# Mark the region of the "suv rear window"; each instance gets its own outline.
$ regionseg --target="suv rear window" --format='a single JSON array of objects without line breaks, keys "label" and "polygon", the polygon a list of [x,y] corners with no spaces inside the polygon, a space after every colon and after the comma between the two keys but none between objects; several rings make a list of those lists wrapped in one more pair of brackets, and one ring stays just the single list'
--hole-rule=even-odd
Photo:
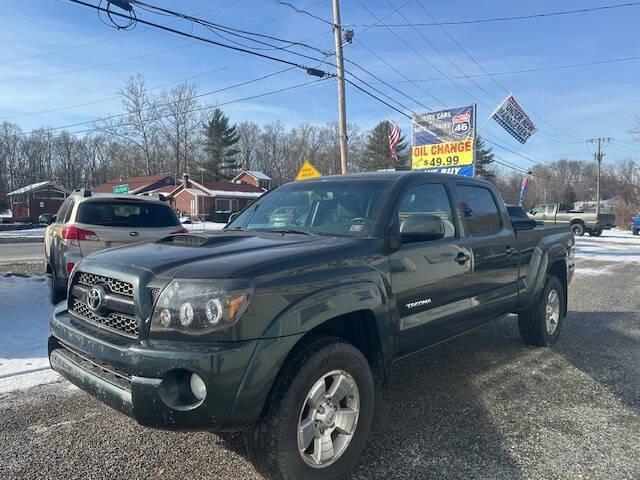
[{"label": "suv rear window", "polygon": [[177,226],[179,221],[174,211],[167,205],[143,202],[120,201],[107,202],[102,201],[98,202],[82,202],[78,208],[76,222],[91,225],[122,227],[155,228]]}]

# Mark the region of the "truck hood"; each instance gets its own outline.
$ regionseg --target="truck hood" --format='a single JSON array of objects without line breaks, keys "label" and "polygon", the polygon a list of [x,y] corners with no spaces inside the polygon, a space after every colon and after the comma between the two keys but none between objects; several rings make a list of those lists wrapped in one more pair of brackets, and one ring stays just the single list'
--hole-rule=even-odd
[{"label": "truck hood", "polygon": [[146,270],[157,276],[183,278],[228,278],[245,275],[252,277],[258,274],[256,270],[261,266],[278,264],[283,269],[291,268],[292,259],[302,257],[314,257],[322,251],[330,249],[335,253],[343,247],[351,246],[358,242],[358,238],[331,237],[314,235],[286,234],[271,232],[249,232],[221,231],[215,233],[198,235],[194,234],[174,235],[149,243],[142,243],[109,249],[93,254],[84,260],[82,264],[103,263],[117,264]]}]

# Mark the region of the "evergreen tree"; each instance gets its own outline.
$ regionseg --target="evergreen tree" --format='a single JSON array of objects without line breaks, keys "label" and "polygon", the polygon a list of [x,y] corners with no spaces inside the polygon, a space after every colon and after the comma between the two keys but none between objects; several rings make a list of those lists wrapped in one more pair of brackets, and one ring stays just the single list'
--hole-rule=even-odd
[{"label": "evergreen tree", "polygon": [[494,181],[496,176],[491,166],[495,159],[494,154],[491,147],[486,147],[483,139],[478,134],[475,144],[475,166],[476,176],[490,181]]},{"label": "evergreen tree", "polygon": [[235,146],[239,140],[236,130],[236,125],[229,126],[229,118],[217,107],[213,113],[211,119],[204,125],[205,145],[206,159],[203,166],[205,171],[205,177],[218,181],[223,180],[228,180],[234,176],[234,172],[241,167],[238,157],[239,150]]},{"label": "evergreen tree", "polygon": [[366,142],[364,154],[359,166],[366,171],[374,171],[384,169],[408,170],[409,166],[409,155],[407,151],[407,146],[404,135],[401,136],[396,147],[396,151],[398,156],[397,160],[392,156],[389,144],[389,136],[392,127],[388,121],[383,121],[376,125],[369,135]]}]

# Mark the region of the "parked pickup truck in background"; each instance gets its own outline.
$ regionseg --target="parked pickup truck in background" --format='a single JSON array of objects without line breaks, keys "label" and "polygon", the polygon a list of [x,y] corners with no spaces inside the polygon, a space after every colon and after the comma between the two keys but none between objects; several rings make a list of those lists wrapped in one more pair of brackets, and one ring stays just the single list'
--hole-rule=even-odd
[{"label": "parked pickup truck in background", "polygon": [[224,230],[207,235],[173,235],[157,241],[101,251],[81,260],[69,282],[68,302],[57,305],[50,322],[49,355],[51,366],[75,384],[145,426],[176,430],[243,431],[249,458],[264,477],[282,479],[342,479],[350,473],[364,448],[389,365],[410,355],[474,329],[495,318],[516,312],[522,337],[528,345],[549,346],[558,340],[567,309],[568,287],[574,272],[574,235],[566,228],[542,228],[521,215],[512,220],[495,186],[482,180],[416,172],[388,172],[335,176],[290,183],[270,191],[240,213]]},{"label": "parked pickup truck in background", "polygon": [[570,227],[575,236],[582,236],[587,233],[592,236],[600,236],[604,230],[610,229],[616,227],[615,215],[611,213],[604,213],[596,214],[595,211],[589,212],[578,210],[573,210],[570,205],[554,203],[556,204],[545,204],[536,206],[529,212],[532,218],[546,226],[561,226]]},{"label": "parked pickup truck in background", "polygon": [[631,223],[630,228],[632,232],[633,235],[638,235],[640,231],[640,213],[639,213],[633,217]]}]

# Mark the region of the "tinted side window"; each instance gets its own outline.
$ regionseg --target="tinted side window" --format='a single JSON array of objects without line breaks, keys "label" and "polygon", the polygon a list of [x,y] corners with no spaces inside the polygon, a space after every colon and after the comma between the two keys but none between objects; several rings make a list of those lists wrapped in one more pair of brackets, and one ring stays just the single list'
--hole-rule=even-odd
[{"label": "tinted side window", "polygon": [[485,235],[497,232],[501,227],[501,220],[498,208],[491,192],[487,188],[481,187],[459,185],[457,188],[460,205],[459,205],[463,215],[464,223],[466,232],[471,235]]},{"label": "tinted side window", "polygon": [[450,238],[455,236],[455,225],[450,201],[445,188],[443,184],[424,184],[422,185],[415,185],[410,187],[404,191],[400,199],[398,211],[400,231],[405,220],[412,215],[433,215],[441,218],[444,224],[444,238]]},{"label": "tinted side window", "polygon": [[71,212],[73,208],[73,198],[69,197],[63,203],[58,211],[56,215],[56,223],[61,224],[67,222],[70,216]]}]

